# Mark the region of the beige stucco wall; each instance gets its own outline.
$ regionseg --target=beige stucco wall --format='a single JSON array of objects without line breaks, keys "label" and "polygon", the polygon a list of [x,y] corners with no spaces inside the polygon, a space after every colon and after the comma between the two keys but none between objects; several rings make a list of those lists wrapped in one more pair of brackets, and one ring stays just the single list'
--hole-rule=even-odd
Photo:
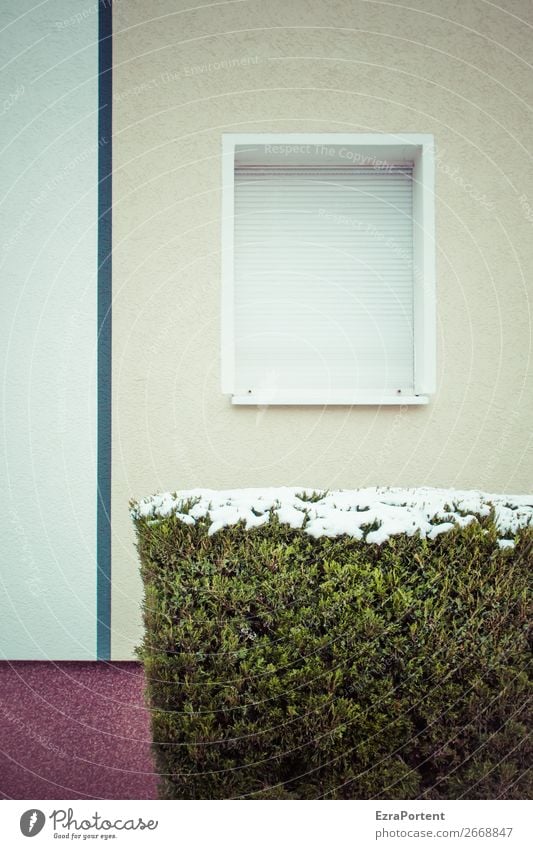
[{"label": "beige stucco wall", "polygon": [[[533,182],[531,176],[531,69],[528,65],[533,8],[529,0],[500,0],[499,7],[479,0],[412,0],[407,6],[355,0],[245,0],[204,6],[192,0],[124,0],[115,4],[114,145],[113,504],[113,656],[128,658],[140,634],[141,589],[127,500],[161,490],[200,486],[303,485],[326,488],[371,485],[440,485],[508,492],[531,492],[533,462],[528,442],[532,417],[530,307],[533,230]],[[439,152],[437,179],[438,393],[427,408],[233,408],[219,390],[220,190],[220,133],[248,131],[433,132]]]}]

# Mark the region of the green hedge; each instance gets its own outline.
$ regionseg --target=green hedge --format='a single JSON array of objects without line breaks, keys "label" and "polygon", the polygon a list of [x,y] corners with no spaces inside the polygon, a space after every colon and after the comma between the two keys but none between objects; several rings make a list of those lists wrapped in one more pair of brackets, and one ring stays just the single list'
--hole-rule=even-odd
[{"label": "green hedge", "polygon": [[519,531],[514,549],[500,550],[491,518],[439,536],[433,541],[401,535],[378,547],[346,537],[316,539],[279,523],[275,517],[262,527],[247,531],[241,523],[208,536],[206,519],[188,526],[172,516],[155,522],[135,517],[145,596],[145,638],[137,653],[144,664],[161,798],[208,799],[228,798],[299,799],[330,798],[445,799],[530,798],[532,789],[526,769],[532,758],[527,741],[528,726],[528,577],[533,547],[533,529]]}]

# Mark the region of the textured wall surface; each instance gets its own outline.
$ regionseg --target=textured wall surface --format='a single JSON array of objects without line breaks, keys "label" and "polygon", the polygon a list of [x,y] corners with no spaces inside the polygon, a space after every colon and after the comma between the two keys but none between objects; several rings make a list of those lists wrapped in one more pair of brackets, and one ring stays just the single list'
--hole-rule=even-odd
[{"label": "textured wall surface", "polygon": [[145,708],[143,698],[144,679],[141,666],[134,663],[111,664],[99,663],[5,663],[0,663],[0,723],[2,746],[0,757],[0,797],[16,799],[92,798],[101,799],[147,799],[156,797],[156,782],[150,752],[149,711]]},{"label": "textured wall surface", "polygon": [[93,659],[96,652],[96,335],[98,96],[98,18],[94,10],[88,15],[86,0],[52,0],[46,3],[23,0],[16,3],[1,3],[0,18],[5,63],[0,82],[0,118],[2,130],[0,213],[0,362],[2,366],[2,458],[0,462],[1,535],[2,543],[0,586],[4,594],[0,623],[0,656],[15,659]]},{"label": "textured wall surface", "polygon": [[[114,133],[114,252],[113,657],[128,658],[139,633],[141,589],[127,499],[173,488],[302,485],[326,488],[372,485],[436,485],[510,492],[531,491],[532,455],[528,445],[532,412],[529,293],[533,238],[533,187],[530,168],[531,118],[530,50],[533,9],[529,0],[503,0],[497,5],[477,0],[414,0],[406,6],[370,0],[243,0],[206,5],[190,0],[132,0],[115,6]],[[426,408],[233,408],[219,389],[220,212],[221,133],[242,132],[421,132],[434,134],[438,150],[437,185],[438,392]]]}]

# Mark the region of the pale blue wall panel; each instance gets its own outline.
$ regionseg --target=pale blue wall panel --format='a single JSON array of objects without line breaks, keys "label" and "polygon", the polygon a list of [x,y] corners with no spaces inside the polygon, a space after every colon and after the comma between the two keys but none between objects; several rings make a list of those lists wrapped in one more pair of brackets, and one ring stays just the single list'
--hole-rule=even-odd
[{"label": "pale blue wall panel", "polygon": [[3,598],[0,622],[0,656],[12,659],[90,659],[96,655],[96,341],[98,105],[98,4],[76,0],[53,0],[42,5],[35,2],[3,3],[0,10],[5,67],[0,82],[1,125],[0,240],[1,289],[0,346],[3,446],[0,475],[2,542],[0,554]]}]

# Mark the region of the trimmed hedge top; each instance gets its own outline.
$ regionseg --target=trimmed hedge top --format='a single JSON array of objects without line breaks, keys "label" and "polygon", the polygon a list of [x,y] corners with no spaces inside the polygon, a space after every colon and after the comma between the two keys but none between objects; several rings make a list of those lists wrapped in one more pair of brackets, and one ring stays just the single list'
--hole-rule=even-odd
[{"label": "trimmed hedge top", "polygon": [[132,504],[132,517],[156,521],[173,514],[185,524],[192,524],[201,519],[209,519],[209,535],[242,521],[247,530],[262,526],[274,516],[282,523],[315,537],[347,535],[371,543],[381,544],[391,536],[402,533],[431,539],[458,526],[462,527],[492,514],[503,547],[512,545],[512,539],[518,530],[533,524],[533,496],[488,494],[483,492],[428,488],[403,489],[395,488],[372,488],[319,492],[309,489],[287,488],[220,490],[198,489],[154,495]]}]

